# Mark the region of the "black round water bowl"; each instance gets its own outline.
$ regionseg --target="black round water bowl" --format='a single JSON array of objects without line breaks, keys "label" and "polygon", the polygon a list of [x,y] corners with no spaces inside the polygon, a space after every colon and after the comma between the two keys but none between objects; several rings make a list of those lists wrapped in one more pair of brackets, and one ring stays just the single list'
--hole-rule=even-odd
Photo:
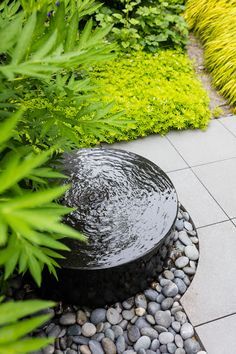
[{"label": "black round water bowl", "polygon": [[173,226],[178,212],[178,204],[176,192],[172,183],[168,177],[160,168],[150,161],[136,154],[120,150],[96,148],[92,149],[81,149],[65,155],[63,165],[71,187],[66,193],[62,202],[66,205],[76,209],[65,219],[66,223],[85,234],[88,238],[88,244],[72,240],[65,240],[66,244],[71,248],[71,252],[66,252],[66,259],[61,262],[62,267],[58,272],[59,281],[48,278],[46,288],[51,297],[71,303],[83,305],[96,306],[113,303],[124,299],[146,288],[148,284],[162,269],[163,263],[168,251],[168,247],[171,243]]}]

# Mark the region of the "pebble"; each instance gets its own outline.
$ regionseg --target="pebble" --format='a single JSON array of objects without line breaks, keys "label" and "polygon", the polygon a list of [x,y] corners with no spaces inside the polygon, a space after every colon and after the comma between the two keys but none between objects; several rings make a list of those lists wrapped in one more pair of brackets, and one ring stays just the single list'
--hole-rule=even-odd
[{"label": "pebble", "polygon": [[76,323],[76,314],[74,313],[67,313],[63,315],[62,315],[59,320],[59,323],[62,325],[72,325]]},{"label": "pebble", "polygon": [[169,313],[166,311],[157,311],[155,315],[155,320],[157,324],[166,328],[168,328],[171,324],[172,321],[170,313]]},{"label": "pebble", "polygon": [[182,326],[187,320],[186,314],[184,312],[180,311],[179,311],[177,312],[176,312],[174,316],[175,316],[175,320],[181,323]]},{"label": "pebble", "polygon": [[166,279],[173,280],[174,279],[174,275],[172,271],[168,270],[165,270],[163,273],[163,274]]},{"label": "pebble", "polygon": [[182,295],[186,292],[187,288],[186,284],[185,283],[182,279],[178,278],[176,278],[175,277],[174,282],[177,286],[178,288],[178,292]]},{"label": "pebble", "polygon": [[135,342],[139,339],[141,335],[140,336],[140,331],[138,327],[134,325],[132,326],[131,326],[127,329],[127,333],[128,337],[131,342]]},{"label": "pebble", "polygon": [[189,261],[188,257],[184,256],[180,256],[182,257],[177,258],[175,262],[176,267],[178,268],[182,268],[186,267],[189,262]]},{"label": "pebble", "polygon": [[106,313],[106,315],[108,322],[114,325],[119,323],[122,320],[121,316],[116,309],[112,308],[109,308]]},{"label": "pebble", "polygon": [[102,341],[102,346],[104,350],[105,354],[116,354],[117,350],[116,352],[116,347],[114,343],[111,339],[107,338],[103,338]]},{"label": "pebble", "polygon": [[151,350],[155,351],[160,347],[160,343],[158,339],[154,339],[151,344]]},{"label": "pebble", "polygon": [[146,309],[147,307],[147,300],[144,294],[139,294],[135,296],[135,303],[136,307],[140,308],[139,307]]},{"label": "pebble", "polygon": [[87,317],[84,311],[80,310],[76,313],[76,322],[80,325],[84,325],[82,324],[86,323],[87,319]]},{"label": "pebble", "polygon": [[92,323],[86,322],[88,323],[85,323],[82,327],[82,335],[86,337],[92,337],[96,332],[96,328],[94,324]]},{"label": "pebble", "polygon": [[115,325],[111,327],[113,328],[112,329],[114,333],[115,337],[115,338],[119,338],[118,337],[123,335],[123,330],[119,325]]},{"label": "pebble", "polygon": [[134,305],[134,298],[132,297],[128,299],[122,303],[123,308],[128,310],[132,308]]},{"label": "pebble", "polygon": [[183,348],[183,339],[182,338],[178,333],[175,337],[175,343],[178,348]]},{"label": "pebble", "polygon": [[135,314],[140,317],[142,317],[146,312],[146,310],[144,308],[140,307],[135,309]]},{"label": "pebble", "polygon": [[177,348],[175,344],[173,343],[168,343],[167,345],[167,349],[170,354],[174,354]]},{"label": "pebble", "polygon": [[142,336],[147,336],[153,340],[153,339],[157,339],[158,337],[159,336],[157,331],[153,328],[145,327],[146,328],[142,328],[140,332],[141,332]]},{"label": "pebble", "polygon": [[113,342],[115,338],[115,335],[113,331],[113,329],[112,331],[109,327],[108,329],[106,329],[104,333],[106,335],[104,336],[112,340]]},{"label": "pebble", "polygon": [[176,352],[174,353],[177,354],[186,354],[185,350],[182,348],[177,348]]},{"label": "pebble", "polygon": [[172,343],[174,340],[174,335],[172,333],[168,332],[162,332],[164,333],[160,333],[159,338],[159,340],[161,344],[165,344]]},{"label": "pebble", "polygon": [[117,352],[118,354],[122,354],[125,350],[126,349],[125,346],[126,348],[125,340],[123,336],[119,336],[117,339],[116,344]]},{"label": "pebble", "polygon": [[175,223],[175,226],[178,231],[182,231],[184,227],[184,220],[182,219],[177,219]]},{"label": "pebble", "polygon": [[94,310],[93,310],[90,317],[90,321],[94,324],[96,325],[100,323],[100,322],[104,322],[106,319],[106,310],[102,308],[98,308]]},{"label": "pebble", "polygon": [[67,330],[67,334],[70,336],[76,336],[81,334],[81,326],[76,324],[69,326]]},{"label": "pebble", "polygon": [[[147,309],[148,313],[152,315],[152,316],[156,315],[154,314],[161,309],[161,305],[158,303],[154,302],[150,302],[148,303],[148,307]],[[163,299],[162,302],[165,298],[163,295]]]},{"label": "pebble", "polygon": [[189,323],[187,322],[183,324],[181,328],[180,333],[181,336],[184,340],[190,338],[194,335],[194,331],[193,326]]},{"label": "pebble", "polygon": [[93,354],[104,354],[104,351],[101,345],[98,341],[94,340],[90,340],[89,343],[89,347],[92,353]]},{"label": "pebble", "polygon": [[139,317],[137,321],[135,323],[136,326],[140,329],[144,327],[151,327],[151,326],[144,318],[140,317]]},{"label": "pebble", "polygon": [[159,293],[155,290],[151,289],[148,289],[144,291],[144,293],[147,299],[151,301],[155,301]]},{"label": "pebble", "polygon": [[151,325],[155,325],[155,320],[153,316],[149,314],[147,316],[146,314],[146,319]]},{"label": "pebble", "polygon": [[190,275],[194,275],[196,271],[193,267],[184,267],[183,270],[186,274]]},{"label": "pebble", "polygon": [[156,299],[157,304],[158,303],[161,303],[165,298],[166,297],[162,294],[159,294]]},{"label": "pebble", "polygon": [[166,298],[166,299],[162,301],[161,305],[161,309],[163,310],[167,310],[172,307],[174,301],[173,298],[170,297]]},{"label": "pebble", "polygon": [[168,284],[163,287],[162,291],[164,295],[164,296],[169,297],[175,297],[178,293],[178,288],[176,284],[172,282]]},{"label": "pebble", "polygon": [[131,310],[124,310],[122,313],[122,315],[124,319],[129,321],[130,320],[135,316],[135,314],[134,309],[129,309]]},{"label": "pebble", "polygon": [[181,325],[179,322],[175,321],[173,321],[171,325],[174,330],[174,331],[178,333],[180,331]]},{"label": "pebble", "polygon": [[185,246],[192,245],[192,242],[186,231],[182,231],[180,232],[179,233],[179,239]]},{"label": "pebble", "polygon": [[188,231],[192,231],[193,229],[193,227],[191,223],[187,221],[184,221],[184,228]]},{"label": "pebble", "polygon": [[91,354],[91,352],[88,346],[86,345],[82,345],[81,344],[80,349],[81,354]]},{"label": "pebble", "polygon": [[183,270],[178,270],[180,269],[176,270],[175,270],[174,274],[175,278],[178,278],[183,279],[185,276],[185,274]]},{"label": "pebble", "polygon": [[197,354],[201,349],[199,344],[196,340],[189,338],[190,339],[185,340],[184,344],[184,348],[187,354]]},{"label": "pebble", "polygon": [[134,347],[135,351],[138,351],[139,349],[143,349],[145,350],[149,348],[151,344],[151,339],[147,336],[142,336],[142,338],[141,336],[135,344]]},{"label": "pebble", "polygon": [[186,246],[184,250],[185,254],[190,260],[194,261],[198,260],[199,256],[199,254],[198,250],[195,245],[190,245],[192,246]]}]

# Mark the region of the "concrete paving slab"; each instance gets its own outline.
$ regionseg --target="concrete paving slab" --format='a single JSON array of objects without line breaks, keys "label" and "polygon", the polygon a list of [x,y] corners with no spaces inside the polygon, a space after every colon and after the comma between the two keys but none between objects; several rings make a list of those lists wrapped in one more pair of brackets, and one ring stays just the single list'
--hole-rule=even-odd
[{"label": "concrete paving slab", "polygon": [[[182,297],[181,302],[192,324],[196,326],[212,321],[231,314],[236,313],[236,284],[235,280],[236,268],[235,256],[236,252],[236,229],[231,221],[221,223],[198,229],[200,249],[200,257],[197,271],[192,283],[186,294]],[[212,354],[216,354],[213,350]]]},{"label": "concrete paving slab", "polygon": [[175,186],[180,201],[189,212],[197,228],[198,227],[204,226],[223,221],[229,219],[201,183],[190,169],[186,169],[184,170],[167,173]]},{"label": "concrete paving slab", "polygon": [[215,199],[220,205],[224,210],[229,217],[232,218],[236,217],[236,158],[227,160],[214,163],[193,168],[193,170]]},{"label": "concrete paving slab", "polygon": [[229,131],[236,136],[236,115],[232,116],[231,116],[220,118],[219,120]]},{"label": "concrete paving slab", "polygon": [[182,158],[167,139],[158,135],[152,135],[147,137],[138,139],[134,141],[128,142],[124,142],[116,143],[111,145],[107,145],[103,144],[103,147],[108,146],[112,148],[121,149],[136,153],[150,160],[156,164],[166,172],[173,171],[181,169],[188,167],[184,160]]},{"label": "concrete paving slab", "polygon": [[170,132],[167,136],[168,138],[176,148],[183,158],[190,166],[194,166],[216,161],[222,160],[234,157],[236,157],[236,139],[219,121],[213,120],[206,131],[196,130],[179,131],[175,132]]},{"label": "concrete paving slab", "polygon": [[210,323],[197,327],[196,331],[201,340],[202,343],[207,351],[208,354],[232,354],[236,353],[236,315],[231,315],[233,316],[226,317]]}]

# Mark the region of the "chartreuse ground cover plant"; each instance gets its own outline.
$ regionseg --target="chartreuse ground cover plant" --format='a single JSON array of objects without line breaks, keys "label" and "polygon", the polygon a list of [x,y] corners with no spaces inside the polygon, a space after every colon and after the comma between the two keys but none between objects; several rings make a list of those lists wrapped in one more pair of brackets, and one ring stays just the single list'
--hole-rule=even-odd
[{"label": "chartreuse ground cover plant", "polygon": [[128,140],[154,133],[165,134],[171,129],[206,128],[210,118],[209,101],[207,94],[202,87],[200,82],[196,77],[190,61],[184,53],[174,50],[161,50],[154,54],[149,54],[144,52],[140,52],[121,57],[96,67],[91,74],[95,81],[100,86],[100,98],[106,102],[113,99],[115,103],[114,112],[123,109],[126,118],[134,123],[129,124],[118,134],[114,135],[111,133],[107,135],[107,141],[112,142],[115,140]]},{"label": "chartreuse ground cover plant", "polygon": [[2,303],[0,298],[0,354],[21,354],[32,353],[32,352],[40,349],[53,341],[53,338],[39,338],[25,337],[33,330],[47,321],[51,317],[48,314],[40,315],[25,319],[26,316],[30,316],[55,304],[51,302],[47,301],[32,300]]},{"label": "chartreuse ground cover plant", "polygon": [[101,1],[104,5],[97,10],[96,21],[102,26],[113,25],[111,32],[108,35],[108,39],[117,43],[121,51],[143,50],[154,52],[161,47],[184,47],[187,41],[187,36],[188,32],[186,23],[181,15],[184,10],[184,0],[133,0],[118,0],[112,1],[107,0]]},{"label": "chartreuse ground cover plant", "polygon": [[198,35],[204,45],[205,53],[205,64],[211,73],[212,74],[213,82],[218,89],[220,93],[224,96],[234,105],[236,104],[236,28],[235,24],[236,14],[236,0],[188,0],[185,16],[190,28]]}]

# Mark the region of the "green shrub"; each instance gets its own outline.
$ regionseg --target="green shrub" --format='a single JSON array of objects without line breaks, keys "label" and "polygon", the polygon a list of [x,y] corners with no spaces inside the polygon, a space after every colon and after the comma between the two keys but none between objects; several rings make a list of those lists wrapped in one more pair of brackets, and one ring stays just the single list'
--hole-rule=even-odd
[{"label": "green shrub", "polygon": [[220,93],[224,96],[234,105],[236,104],[236,30],[235,22],[236,16],[236,0],[188,0],[185,16],[190,28],[199,36],[203,43],[205,51],[204,53],[206,66],[212,74],[214,85],[218,88]]},{"label": "green shrub", "polygon": [[29,333],[48,320],[51,317],[48,315],[42,315],[27,319],[23,319],[26,317],[54,305],[52,302],[33,300],[1,303],[1,298],[0,300],[0,354],[22,354],[31,353],[44,347],[53,341],[53,338],[34,338],[26,337]]},{"label": "green shrub", "polygon": [[186,24],[181,15],[184,9],[183,0],[165,1],[167,0],[158,0],[154,1],[150,0],[120,0],[116,1],[105,1],[105,5],[97,11],[96,19],[101,26],[114,25],[108,37],[110,41],[115,41],[123,51],[127,51],[144,49],[152,52],[156,51],[159,47],[179,46],[183,47],[186,43],[188,33]]},{"label": "green shrub", "polygon": [[112,98],[115,102],[114,112],[125,109],[125,117],[136,122],[127,125],[126,129],[122,129],[120,133],[115,135],[111,134],[107,135],[107,141],[112,142],[116,140],[127,140],[153,133],[165,134],[171,129],[202,128],[206,128],[210,117],[210,112],[208,106],[209,100],[194,72],[190,61],[185,54],[171,50],[160,51],[154,55],[141,52],[111,61],[101,66],[96,67],[92,74],[96,83],[100,85],[101,99],[109,102]]}]

